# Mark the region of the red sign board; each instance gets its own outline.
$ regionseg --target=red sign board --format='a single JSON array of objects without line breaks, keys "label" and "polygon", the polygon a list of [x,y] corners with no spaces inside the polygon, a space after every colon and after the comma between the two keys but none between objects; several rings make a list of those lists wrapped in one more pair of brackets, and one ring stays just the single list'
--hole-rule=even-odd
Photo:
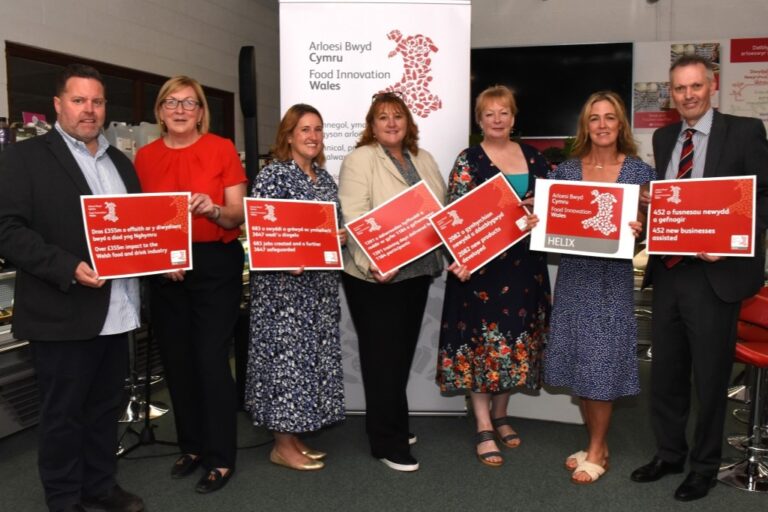
[{"label": "red sign board", "polygon": [[713,178],[657,181],[651,183],[650,190],[651,198],[648,221],[648,254],[661,254],[694,255],[700,253],[707,253],[714,256],[754,256],[755,176],[733,178]]},{"label": "red sign board", "polygon": [[380,271],[384,274],[401,267],[441,245],[441,240],[430,223],[429,216],[442,208],[441,204],[425,183],[421,181],[369,212],[346,224],[348,233]]},{"label": "red sign board", "polygon": [[189,193],[158,193],[154,194],[140,194],[81,196],[81,202],[87,241],[93,267],[101,279],[147,275],[182,270],[192,269],[191,234],[191,215],[189,211]]},{"label": "red sign board", "polygon": [[456,261],[473,272],[529,234],[525,231],[527,211],[520,205],[520,200],[502,173],[498,174],[455,201],[429,219]]},{"label": "red sign board", "polygon": [[329,270],[342,268],[338,230],[336,204],[331,202],[287,200],[255,198],[244,198],[250,267],[251,270],[282,270],[302,268],[306,270]]},{"label": "red sign board", "polygon": [[536,180],[534,209],[540,220],[539,225],[531,232],[531,249],[559,253],[632,259],[635,240],[629,222],[637,219],[639,185],[628,184],[560,180]]}]

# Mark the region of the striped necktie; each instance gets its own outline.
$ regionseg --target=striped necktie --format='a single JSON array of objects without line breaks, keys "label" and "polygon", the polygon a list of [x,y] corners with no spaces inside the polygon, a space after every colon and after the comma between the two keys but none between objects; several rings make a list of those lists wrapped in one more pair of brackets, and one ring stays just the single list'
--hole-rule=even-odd
[{"label": "striped necktie", "polygon": [[[685,179],[690,177],[692,171],[694,154],[693,149],[693,143],[692,139],[693,135],[697,130],[690,128],[685,130],[685,140],[684,138],[676,179]],[[662,256],[662,260],[665,266],[669,269],[673,267],[682,261],[683,257],[676,255],[669,255],[667,256]]]},{"label": "striped necktie", "polygon": [[693,166],[694,150],[692,138],[696,130],[691,128],[685,130],[685,140],[684,138],[676,179],[685,179],[690,177]]}]

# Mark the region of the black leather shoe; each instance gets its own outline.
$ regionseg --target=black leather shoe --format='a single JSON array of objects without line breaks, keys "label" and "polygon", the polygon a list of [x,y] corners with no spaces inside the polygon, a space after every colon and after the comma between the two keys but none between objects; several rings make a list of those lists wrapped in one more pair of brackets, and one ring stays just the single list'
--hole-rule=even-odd
[{"label": "black leather shoe", "polygon": [[651,461],[651,462],[633,471],[630,477],[632,481],[643,483],[656,481],[669,474],[677,474],[682,473],[684,468],[682,464],[673,464],[665,461],[656,456]]},{"label": "black leather shoe", "polygon": [[176,460],[171,470],[171,478],[177,479],[185,477],[193,473],[199,466],[201,462],[201,458],[199,456],[195,458],[189,454],[184,454]]},{"label": "black leather shoe", "polygon": [[116,484],[107,494],[96,497],[82,497],[81,502],[83,508],[90,510],[102,510],[110,512],[144,512],[144,501],[138,496],[126,491]]},{"label": "black leather shoe", "polygon": [[230,468],[226,475],[223,475],[218,469],[214,468],[204,475],[198,482],[195,489],[199,493],[205,494],[214,492],[224,487],[234,473],[234,469]]},{"label": "black leather shoe", "polygon": [[705,497],[708,493],[709,489],[713,488],[717,482],[713,477],[694,472],[690,472],[684,481],[677,489],[674,494],[674,498],[679,501],[693,501]]},{"label": "black leather shoe", "polygon": [[75,503],[68,506],[60,511],[61,512],[87,512],[85,508],[81,505],[79,503]]}]

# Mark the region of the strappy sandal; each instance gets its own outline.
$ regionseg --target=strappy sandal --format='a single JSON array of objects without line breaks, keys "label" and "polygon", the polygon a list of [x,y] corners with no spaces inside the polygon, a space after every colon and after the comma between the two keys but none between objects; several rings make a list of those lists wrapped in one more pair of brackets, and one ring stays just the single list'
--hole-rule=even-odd
[{"label": "strappy sandal", "polygon": [[495,430],[495,433],[501,443],[508,448],[517,448],[521,442],[520,437],[517,433],[513,433],[502,436],[498,428],[506,425],[511,427],[508,417],[502,417],[500,418],[492,419],[491,422]]},{"label": "strappy sandal", "polygon": [[[587,459],[587,452],[582,450],[583,451],[578,451],[568,456],[565,461],[564,466],[568,471],[575,471],[579,464]],[[569,465],[569,461],[576,461],[572,466]]]},{"label": "strappy sandal", "polygon": [[[602,476],[603,476],[608,469],[608,464],[607,460],[604,466],[584,460],[575,469],[571,478],[572,483],[580,485],[586,485],[594,483]],[[579,472],[583,472],[589,476],[591,480],[582,481],[573,477]]]},{"label": "strappy sandal", "polygon": [[[495,467],[499,467],[503,464],[503,457],[500,451],[488,451],[490,452],[478,453],[476,454],[479,461],[488,466]],[[479,445],[484,442],[491,441],[495,441],[495,435],[493,431],[481,431],[476,433],[476,445]],[[493,457],[499,457],[501,460],[497,462],[489,460]]]}]

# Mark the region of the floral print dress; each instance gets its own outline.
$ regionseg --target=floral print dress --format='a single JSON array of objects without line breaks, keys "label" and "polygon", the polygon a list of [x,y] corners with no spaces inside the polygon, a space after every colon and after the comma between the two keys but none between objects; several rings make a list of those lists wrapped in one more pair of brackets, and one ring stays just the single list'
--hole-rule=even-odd
[{"label": "floral print dress", "polygon": [[[462,283],[450,273],[447,279],[440,334],[436,380],[442,392],[465,390],[487,393],[505,392],[517,387],[536,389],[542,384],[541,359],[546,339],[546,331],[550,310],[550,289],[545,254],[530,251],[527,237],[475,272],[467,282]],[[449,177],[448,204],[500,172],[480,146],[473,146],[459,154]],[[548,166],[540,152],[530,146],[520,144],[528,163],[529,175],[527,197],[532,197],[535,179],[546,177]]]},{"label": "floral print dress", "polygon": [[[251,273],[250,338],[245,399],[245,408],[251,414],[254,425],[285,433],[297,433],[315,431],[344,419],[343,373],[339,329],[340,312],[339,291],[339,273],[335,271],[307,271],[296,277],[284,271],[274,272],[259,271]],[[313,183],[293,161],[271,163],[257,175],[251,196],[265,198],[328,201],[338,202],[337,187],[331,176],[323,169],[315,167],[317,178]]]}]

